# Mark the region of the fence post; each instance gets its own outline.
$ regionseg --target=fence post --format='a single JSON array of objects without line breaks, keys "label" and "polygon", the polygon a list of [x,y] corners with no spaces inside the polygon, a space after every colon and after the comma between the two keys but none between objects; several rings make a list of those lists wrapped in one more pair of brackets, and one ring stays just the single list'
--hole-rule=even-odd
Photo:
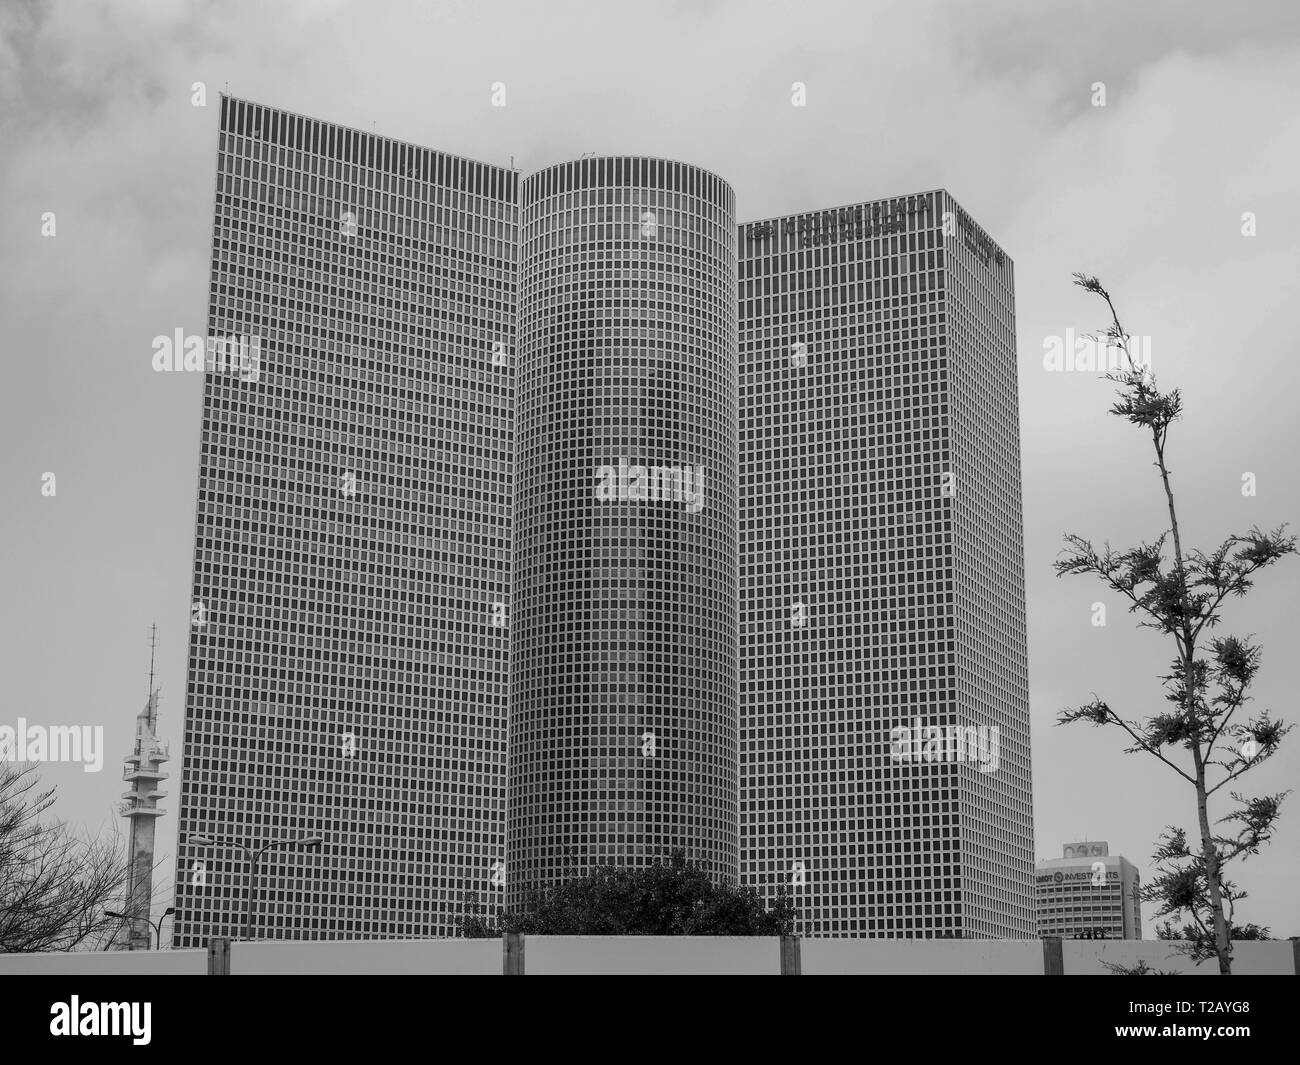
[{"label": "fence post", "polygon": [[519,933],[504,933],[503,938],[503,975],[525,975],[524,956],[524,935]]},{"label": "fence post", "polygon": [[801,975],[801,939],[795,935],[781,935],[780,940],[780,971],[782,975]]},{"label": "fence post", "polygon": [[1063,956],[1063,949],[1061,937],[1044,937],[1042,941],[1044,968],[1044,975],[1064,975]]},{"label": "fence post", "polygon": [[231,940],[227,938],[215,938],[209,941],[207,975],[230,975],[230,950]]}]

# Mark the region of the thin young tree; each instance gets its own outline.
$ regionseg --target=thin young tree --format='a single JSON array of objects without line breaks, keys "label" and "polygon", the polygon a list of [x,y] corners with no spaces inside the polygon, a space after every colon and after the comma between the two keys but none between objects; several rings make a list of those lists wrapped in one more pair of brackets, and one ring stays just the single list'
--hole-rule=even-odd
[{"label": "thin young tree", "polygon": [[1200,846],[1189,846],[1184,829],[1168,828],[1155,855],[1160,874],[1144,888],[1143,899],[1158,904],[1157,918],[1189,918],[1179,937],[1197,962],[1217,956],[1220,974],[1231,974],[1232,908],[1246,895],[1223,876],[1227,863],[1256,853],[1271,838],[1285,793],[1248,798],[1235,790],[1229,793],[1236,807],[1212,823],[1209,800],[1223,787],[1272,757],[1290,727],[1271,719],[1267,709],[1247,718],[1244,708],[1261,663],[1261,649],[1252,636],[1214,635],[1225,601],[1248,593],[1258,572],[1297,550],[1284,525],[1268,533],[1254,526],[1246,534],[1231,535],[1210,553],[1184,547],[1167,458],[1169,428],[1184,412],[1180,390],[1161,392],[1149,367],[1135,361],[1111,296],[1096,277],[1075,273],[1075,283],[1105,301],[1111,317],[1104,343],[1123,354],[1124,367],[1104,376],[1120,387],[1110,412],[1142,430],[1149,438],[1168,516],[1168,527],[1153,541],[1122,551],[1096,548],[1082,537],[1068,534],[1056,574],[1093,574],[1128,601],[1141,626],[1155,629],[1172,640],[1176,652],[1168,673],[1161,676],[1171,708],[1142,720],[1125,719],[1094,693],[1092,702],[1060,712],[1058,725],[1082,721],[1121,728],[1132,740],[1125,753],[1144,752],[1159,760],[1194,788]]},{"label": "thin young tree", "polygon": [[116,923],[102,912],[119,895],[126,878],[126,864],[113,841],[84,839],[74,834],[66,824],[45,817],[55,800],[55,788],[40,789],[34,764],[17,768],[0,757],[0,953],[76,950],[94,942]]}]

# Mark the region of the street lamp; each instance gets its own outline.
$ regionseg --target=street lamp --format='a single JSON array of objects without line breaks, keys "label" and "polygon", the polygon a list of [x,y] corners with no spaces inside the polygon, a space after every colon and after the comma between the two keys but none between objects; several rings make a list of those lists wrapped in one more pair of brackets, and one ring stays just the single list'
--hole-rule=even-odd
[{"label": "street lamp", "polygon": [[223,837],[217,837],[201,834],[191,834],[187,839],[189,843],[204,846],[218,846],[242,851],[249,865],[249,879],[246,902],[245,941],[251,941],[254,915],[255,895],[254,889],[258,865],[263,855],[272,850],[303,846],[309,848],[319,848],[324,841],[322,836],[305,837],[297,840],[274,841],[264,845],[259,849],[253,850],[251,846]]},{"label": "street lamp", "polygon": [[[161,949],[161,924],[166,917],[174,915],[176,911],[174,907],[168,907],[155,923],[146,916],[132,916],[107,909],[103,911],[106,916],[131,921],[145,920],[150,928],[155,930],[157,935],[156,940],[151,940],[147,932],[147,949]],[[157,943],[158,947],[154,948],[151,943]]]}]

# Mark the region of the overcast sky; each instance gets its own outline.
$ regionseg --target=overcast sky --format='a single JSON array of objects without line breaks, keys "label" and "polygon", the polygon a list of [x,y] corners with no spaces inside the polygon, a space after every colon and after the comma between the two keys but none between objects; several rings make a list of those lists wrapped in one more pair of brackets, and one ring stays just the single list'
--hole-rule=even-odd
[{"label": "overcast sky", "polygon": [[[63,817],[96,833],[115,830],[120,771],[147,688],[149,624],[158,621],[162,737],[172,742],[155,913],[170,902],[178,798],[202,375],[152,371],[153,336],[205,333],[219,91],[243,98],[526,171],[588,152],[661,155],[707,166],[734,185],[742,221],[944,186],[1015,260],[1037,856],[1058,857],[1063,842],[1103,838],[1148,876],[1155,839],[1167,823],[1196,830],[1191,788],[1148,756],[1123,755],[1122,735],[1085,726],[1054,727],[1057,710],[1097,694],[1131,717],[1164,709],[1158,680],[1173,652],[1088,578],[1055,579],[1051,568],[1066,530],[1125,546],[1158,535],[1168,521],[1145,439],[1107,412],[1112,387],[1090,374],[1045,372],[1044,341],[1105,325],[1104,306],[1070,284],[1075,269],[1101,275],[1132,334],[1147,337],[1158,382],[1184,390],[1187,416],[1172,430],[1170,456],[1185,542],[1208,548],[1230,532],[1300,520],[1295,402],[1300,134],[1300,4],[1274,3],[823,2],[389,2],[41,3],[7,0],[0,8],[0,192],[9,219],[0,238],[0,643],[6,700],[0,723],[103,724],[107,751],[103,772],[47,765]],[[1223,632],[1255,633],[1265,646],[1256,704],[1295,719],[1300,559],[1267,570],[1253,596],[1229,605]],[[1250,893],[1237,918],[1300,935],[1300,796],[1291,798],[1274,844],[1231,874]],[[1282,791],[1300,777],[1300,731],[1277,757],[1241,782],[1251,794]],[[207,108],[191,106],[192,82],[206,84]],[[491,83],[505,83],[506,107],[491,107]],[[806,107],[791,106],[792,82],[806,84]],[[1109,605],[1106,627],[1091,624],[1096,601]],[[41,495],[43,473],[56,473],[56,496]],[[55,212],[56,236],[41,236],[43,214]],[[1242,474],[1255,474],[1257,495],[1242,496]],[[1256,236],[1243,236],[1244,213],[1254,213]]]}]

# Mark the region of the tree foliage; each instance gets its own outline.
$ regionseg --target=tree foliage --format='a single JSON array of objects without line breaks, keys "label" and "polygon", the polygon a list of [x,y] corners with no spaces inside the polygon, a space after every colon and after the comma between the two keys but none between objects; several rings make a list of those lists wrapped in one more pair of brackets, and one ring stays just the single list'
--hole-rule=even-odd
[{"label": "tree foliage", "polygon": [[126,867],[114,840],[98,841],[75,836],[64,823],[43,818],[55,801],[55,788],[40,790],[34,765],[18,768],[0,759],[0,953],[22,953],[44,951],[69,951],[84,947],[110,932],[117,922],[102,913],[126,883]]},{"label": "tree foliage", "polygon": [[[1194,924],[1176,925],[1173,921],[1167,920],[1156,928],[1157,939],[1166,941],[1183,942],[1195,942],[1201,938],[1203,932]],[[1230,938],[1233,942],[1244,941],[1272,941],[1271,928],[1251,923],[1243,925],[1231,924]]]},{"label": "tree foliage", "polygon": [[777,935],[793,933],[795,912],[791,898],[783,891],[766,911],[762,900],[752,888],[716,885],[703,870],[688,862],[683,851],[674,851],[669,860],[641,868],[602,867],[585,876],[570,879],[543,891],[533,892],[519,911],[498,910],[494,916],[488,915],[476,896],[472,896],[460,923],[460,935],[469,938],[495,937],[505,933],[545,935]]},{"label": "tree foliage", "polygon": [[1088,703],[1060,712],[1058,725],[1081,721],[1123,729],[1131,741],[1125,751],[1151,754],[1195,789],[1200,846],[1192,849],[1182,828],[1168,828],[1155,855],[1160,875],[1143,887],[1143,899],[1158,904],[1157,918],[1188,918],[1179,936],[1197,961],[1217,956],[1221,973],[1230,973],[1232,915],[1236,903],[1247,897],[1222,874],[1226,863],[1255,854],[1271,838],[1285,793],[1252,797],[1230,791],[1237,807],[1214,823],[1209,818],[1209,799],[1219,790],[1273,756],[1290,727],[1272,719],[1267,709],[1248,717],[1244,708],[1261,662],[1261,648],[1250,636],[1214,635],[1225,603],[1248,593],[1258,573],[1296,550],[1296,539],[1282,527],[1231,535],[1210,552],[1184,548],[1167,459],[1168,432],[1184,411],[1180,391],[1161,392],[1149,367],[1136,364],[1109,293],[1097,278],[1076,274],[1076,284],[1105,300],[1112,320],[1105,332],[1106,344],[1123,352],[1128,366],[1105,377],[1120,386],[1111,412],[1143,431],[1149,437],[1170,525],[1153,540],[1127,549],[1097,548],[1082,536],[1066,535],[1066,547],[1055,565],[1057,575],[1090,574],[1127,600],[1141,627],[1153,628],[1171,640],[1176,653],[1161,679],[1169,707],[1142,720],[1127,719],[1096,695]]},{"label": "tree foliage", "polygon": [[1139,959],[1135,965],[1125,965],[1121,963],[1102,961],[1102,965],[1113,975],[1148,975],[1171,976],[1182,975],[1176,970],[1161,970],[1153,968],[1143,959]]}]

